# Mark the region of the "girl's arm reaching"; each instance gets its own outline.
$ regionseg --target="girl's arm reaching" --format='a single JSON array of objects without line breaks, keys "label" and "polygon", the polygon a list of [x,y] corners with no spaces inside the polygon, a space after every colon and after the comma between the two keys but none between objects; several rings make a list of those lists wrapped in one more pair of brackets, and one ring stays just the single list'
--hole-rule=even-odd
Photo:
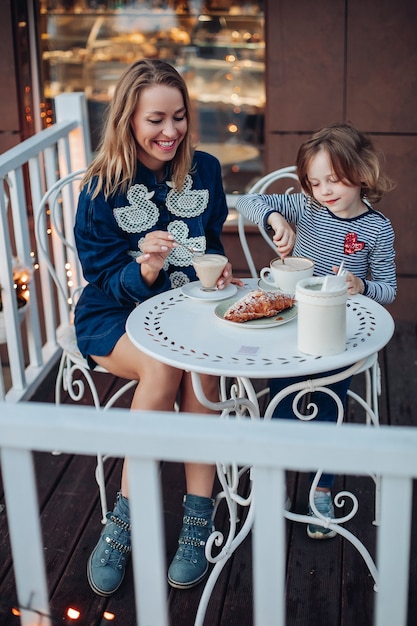
[{"label": "girl's arm reaching", "polygon": [[287,221],[277,212],[272,212],[267,219],[267,223],[274,231],[273,241],[277,248],[279,254],[283,259],[290,254],[295,244],[295,231]]},{"label": "girl's arm reaching", "polygon": [[302,214],[305,203],[305,194],[250,194],[240,197],[236,205],[237,210],[246,218],[255,223],[266,228],[271,227],[274,231],[273,241],[277,248],[278,253],[284,258],[290,254],[293,248],[295,241],[295,230],[294,228]]}]

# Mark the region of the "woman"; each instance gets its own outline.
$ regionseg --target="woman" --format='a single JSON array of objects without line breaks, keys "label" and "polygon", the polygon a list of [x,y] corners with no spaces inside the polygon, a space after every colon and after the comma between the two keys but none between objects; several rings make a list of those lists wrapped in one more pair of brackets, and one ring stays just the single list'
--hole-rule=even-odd
[{"label": "woman", "polygon": [[[78,346],[92,368],[99,364],[118,377],[139,380],[131,405],[132,410],[172,410],[178,396],[181,412],[208,413],[195,398],[189,374],[155,361],[132,345],[125,332],[126,319],[137,304],[156,294],[196,279],[189,251],[177,242],[212,253],[224,254],[220,236],[227,212],[219,162],[211,155],[193,151],[190,130],[190,103],[185,82],[173,67],[162,61],[145,59],[135,63],[124,72],[117,85],[109,110],[101,146],[84,177],[76,216],[75,240],[87,283],[76,309],[75,320]],[[184,498],[184,524],[180,535],[178,549],[169,570],[169,583],[178,588],[192,587],[204,577],[208,569],[204,544],[212,529],[214,467],[202,464],[185,465],[187,492]],[[121,486],[113,512],[107,514],[107,523],[88,562],[87,574],[90,585],[97,594],[107,596],[115,592],[123,581],[126,563],[131,548],[127,472],[124,463]],[[211,401],[218,401],[218,380],[207,375],[203,380],[204,391]],[[232,282],[242,283],[233,278],[229,262],[216,284],[220,290]]]}]

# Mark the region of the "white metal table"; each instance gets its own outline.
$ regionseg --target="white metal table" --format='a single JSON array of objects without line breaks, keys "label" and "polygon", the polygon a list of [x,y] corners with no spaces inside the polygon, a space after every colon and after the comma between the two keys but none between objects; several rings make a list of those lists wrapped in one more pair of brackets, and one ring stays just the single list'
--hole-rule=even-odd
[{"label": "white metal table", "polygon": [[[221,411],[221,418],[261,417],[259,402],[252,380],[301,376],[307,378],[303,382],[290,385],[270,400],[262,417],[268,419],[279,402],[288,394],[297,392],[293,407],[299,419],[314,419],[318,409],[311,404],[308,418],[297,412],[298,403],[304,394],[319,389],[333,397],[338,410],[338,424],[342,423],[344,410],[339,398],[325,386],[367,369],[382,348],[388,343],[394,333],[394,321],[384,307],[366,297],[358,295],[347,299],[347,335],[346,350],[341,354],[325,357],[309,356],[297,350],[297,319],[281,325],[263,329],[228,323],[216,316],[214,311],[219,302],[194,299],[187,296],[178,288],[153,297],[138,306],[130,315],[126,327],[127,333],[133,343],[144,352],[161,362],[191,372],[195,392],[200,402],[209,408]],[[253,524],[254,512],[252,491],[245,499],[238,492],[240,477],[250,468],[238,468],[218,462],[217,473],[223,489],[216,502],[224,498],[229,509],[230,526],[227,538],[217,531],[212,534],[206,546],[206,556],[214,565],[201,598],[196,624],[202,624],[210,595],[221,571],[233,552],[247,536]],[[363,544],[342,525],[356,514],[358,506],[357,498],[349,491],[334,496],[335,503],[350,497],[352,505],[349,513],[326,524],[351,542],[361,554],[376,582],[377,571],[371,556]],[[212,374],[220,377],[220,402],[212,403],[204,396],[199,374]],[[378,422],[377,409],[368,400],[356,396],[376,426]],[[312,518],[285,510],[285,518],[305,523],[312,522]],[[245,279],[243,288],[239,288],[237,297],[256,287],[256,279]],[[238,505],[249,507],[245,521],[239,529]],[[319,470],[312,484],[310,499],[314,511],[313,493],[322,472]],[[309,376],[341,370],[338,374],[328,375],[310,380]],[[213,546],[223,546],[218,554],[213,554]]]}]

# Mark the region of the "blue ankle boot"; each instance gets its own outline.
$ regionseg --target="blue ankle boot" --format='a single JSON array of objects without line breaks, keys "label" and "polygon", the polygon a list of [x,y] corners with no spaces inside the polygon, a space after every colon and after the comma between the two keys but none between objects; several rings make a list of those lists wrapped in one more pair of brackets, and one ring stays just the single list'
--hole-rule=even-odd
[{"label": "blue ankle boot", "polygon": [[87,570],[88,582],[95,593],[101,596],[110,596],[119,588],[123,580],[125,573],[126,562],[131,550],[131,531],[128,500],[119,493],[113,512],[107,513],[107,521],[97,544],[88,561]]},{"label": "blue ankle boot", "polygon": [[192,495],[185,495],[183,504],[184,510],[183,525],[178,542],[179,546],[168,571],[168,582],[173,587],[181,589],[188,589],[198,584],[205,576],[208,570],[208,564],[205,554],[205,547],[207,539],[214,529],[212,518],[214,503],[214,499]]}]

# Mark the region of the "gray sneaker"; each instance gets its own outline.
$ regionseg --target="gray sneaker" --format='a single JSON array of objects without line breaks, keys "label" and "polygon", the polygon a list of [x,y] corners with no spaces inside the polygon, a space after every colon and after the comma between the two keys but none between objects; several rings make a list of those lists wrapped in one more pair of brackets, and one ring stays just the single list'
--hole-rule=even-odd
[{"label": "gray sneaker", "polygon": [[[331,492],[320,491],[316,491],[314,495],[314,502],[317,509],[322,515],[328,518],[334,518],[334,509],[332,499]],[[327,539],[335,537],[337,533],[333,530],[322,525],[316,524],[307,524],[307,533],[310,538],[315,539]],[[308,516],[316,517],[309,503],[308,508]]]},{"label": "gray sneaker", "polygon": [[87,568],[87,576],[90,586],[96,594],[106,597],[112,595],[120,586],[124,578],[127,559],[131,551],[131,528],[129,518],[129,511],[128,500],[119,493],[113,512],[107,513],[107,521],[97,544],[88,561]]}]

